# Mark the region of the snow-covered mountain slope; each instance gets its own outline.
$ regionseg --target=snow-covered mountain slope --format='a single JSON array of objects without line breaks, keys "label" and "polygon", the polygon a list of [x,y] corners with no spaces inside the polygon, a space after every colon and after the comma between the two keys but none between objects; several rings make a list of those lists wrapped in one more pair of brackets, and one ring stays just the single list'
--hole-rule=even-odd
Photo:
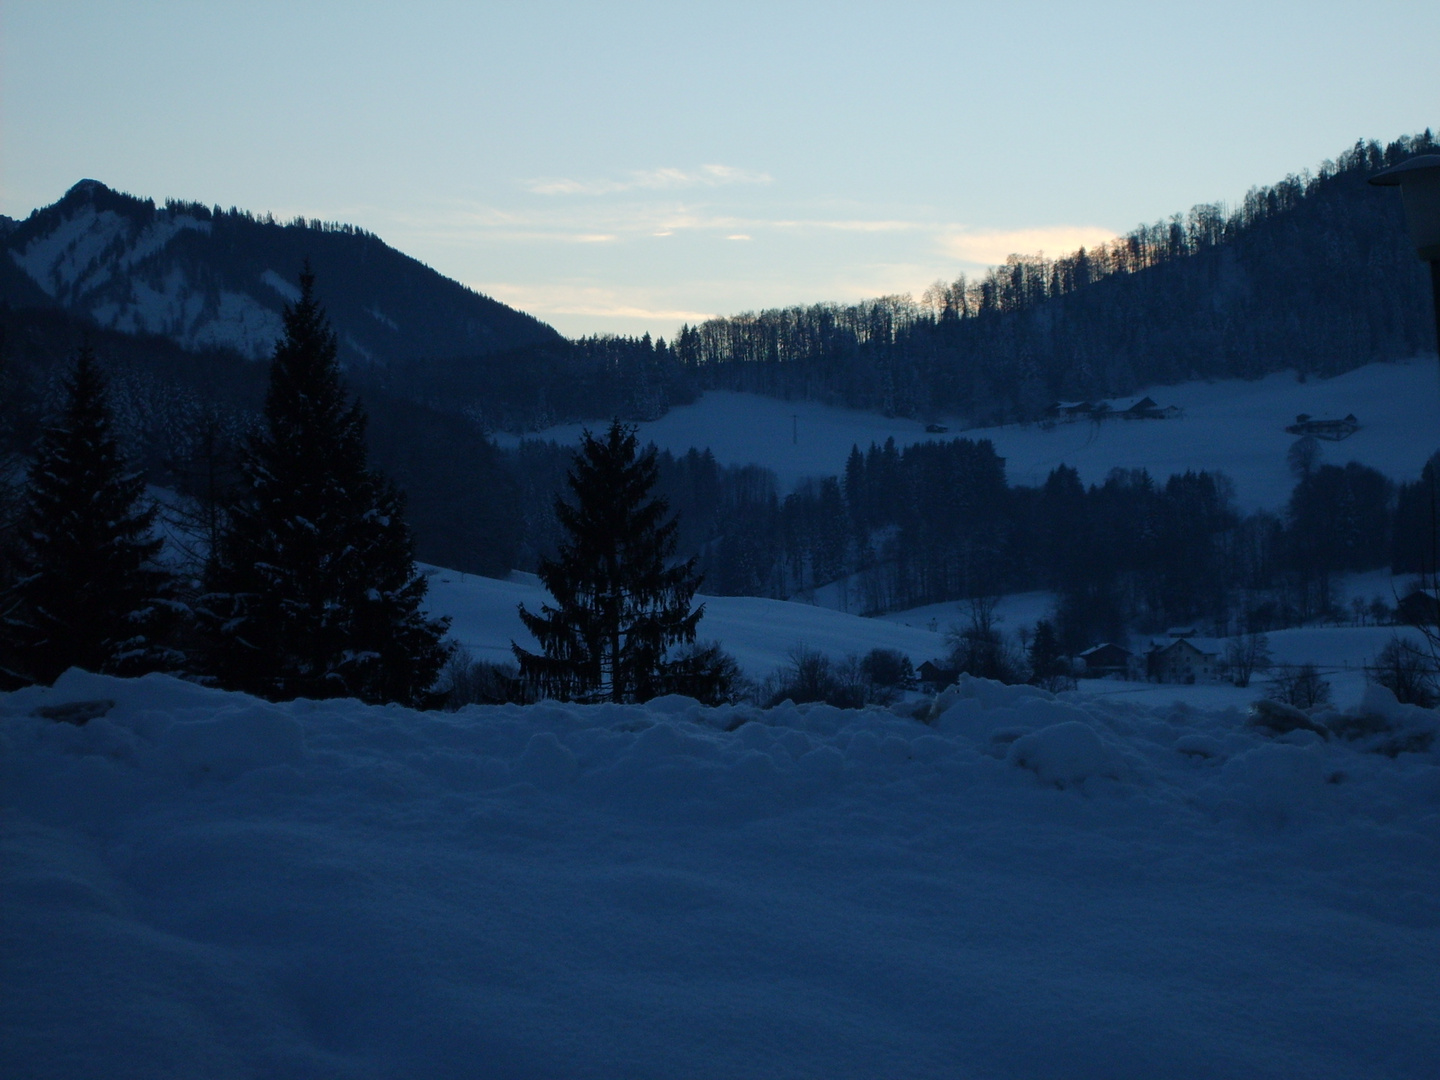
[{"label": "snow-covered mountain slope", "polygon": [[[1432,751],[1388,757],[1306,731],[1276,739],[1248,727],[1239,712],[1151,708],[969,681],[941,701],[935,722],[821,706],[705,709],[678,697],[636,706],[470,708],[454,716],[338,701],[274,705],[157,676],[125,681],[70,672],[54,686],[0,695],[0,1048],[5,1076],[166,1080],[198,1077],[620,1077],[1192,1078],[1416,1080],[1440,1061],[1440,914],[1440,762]],[[1433,730],[1435,719],[1375,696],[1370,706],[1406,728]],[[47,718],[86,702],[84,727]]]},{"label": "snow-covered mountain slope", "polygon": [[[660,419],[640,425],[641,437],[675,453],[708,446],[722,464],[763,464],[775,470],[785,491],[804,477],[842,475],[850,448],[895,438],[897,445],[952,438],[990,439],[1006,462],[1011,484],[1040,484],[1056,465],[1076,467],[1086,483],[1100,483],[1112,468],[1145,468],[1159,480],[1187,469],[1220,470],[1234,480],[1238,505],[1245,510],[1282,507],[1295,483],[1285,455],[1297,437],[1284,431],[1302,413],[1319,418],[1356,415],[1361,429],[1343,442],[1321,442],[1322,461],[1340,464],[1356,459],[1399,481],[1416,479],[1426,458],[1440,447],[1440,376],[1434,356],[1407,363],[1373,363],[1328,380],[1297,381],[1292,375],[1278,374],[1255,381],[1196,382],[1143,390],[1161,406],[1176,405],[1184,414],[1172,420],[1113,420],[1100,424],[1012,425],[964,430],[951,418],[946,434],[927,433],[921,422],[733,392],[710,392],[695,404],[674,409]],[[579,424],[540,431],[537,437],[572,443],[579,438]]]},{"label": "snow-covered mountain slope", "polygon": [[383,363],[417,357],[472,357],[499,349],[559,339],[546,325],[454,283],[360,231],[307,224],[283,226],[238,212],[223,213],[197,204],[169,203],[165,207],[114,192],[95,180],[77,183],[57,204],[41,209],[0,236],[10,261],[53,301],[120,332],[163,335],[190,349],[229,348],[251,358],[267,357],[281,331],[280,310],[297,296],[296,277],[307,258],[317,273],[323,298],[340,335],[342,359],[349,363]]}]

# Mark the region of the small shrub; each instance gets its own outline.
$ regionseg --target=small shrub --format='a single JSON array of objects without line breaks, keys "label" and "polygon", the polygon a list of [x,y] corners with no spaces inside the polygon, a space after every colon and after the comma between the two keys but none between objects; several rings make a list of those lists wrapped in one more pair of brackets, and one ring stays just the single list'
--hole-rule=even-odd
[{"label": "small shrub", "polygon": [[1062,654],[1053,624],[1048,620],[1041,620],[1036,623],[1028,651],[1028,662],[1030,670],[1030,683],[1053,693],[1075,689],[1076,682],[1066,658]]},{"label": "small shrub", "polygon": [[875,686],[866,675],[866,662],[853,654],[836,663],[819,651],[800,645],[789,654],[789,664],[766,679],[757,692],[757,699],[768,707],[790,700],[798,703],[822,701],[840,708],[860,708],[869,702],[893,700],[894,691]]},{"label": "small shrub", "polygon": [[799,703],[822,701],[834,690],[835,682],[829,657],[816,650],[803,646],[798,646],[789,653],[789,665],[779,673],[779,684],[769,704],[777,704],[786,699]]},{"label": "small shrub", "polygon": [[1024,657],[1007,644],[998,626],[1001,619],[996,613],[998,597],[973,597],[969,602],[970,610],[969,619],[964,626],[952,626],[947,635],[951,648],[948,666],[956,671],[1009,684],[1024,682],[1028,676]]},{"label": "small shrub", "polygon": [[1260,699],[1251,706],[1250,725],[1276,735],[1280,735],[1297,730],[1306,730],[1315,732],[1328,739],[1330,731],[1317,724],[1299,708],[1289,704],[1270,699]]},{"label": "small shrub", "polygon": [[1432,709],[1440,700],[1440,693],[1430,659],[1417,645],[1394,634],[1367,671],[1367,680],[1390,689],[1398,702]]},{"label": "small shrub", "polygon": [[535,699],[529,688],[520,678],[518,669],[514,664],[478,661],[463,647],[456,647],[441,672],[434,692],[443,700],[443,709],[453,712],[472,704],[529,703]]},{"label": "small shrub", "polygon": [[874,687],[897,690],[911,689],[914,685],[916,678],[912,660],[897,650],[877,648],[871,650],[861,661],[862,672],[869,684]]},{"label": "small shrub", "polygon": [[859,673],[864,701],[882,704],[892,704],[906,690],[913,689],[916,684],[916,676],[911,659],[896,650],[876,648],[870,651],[859,663]]},{"label": "small shrub", "polygon": [[1267,635],[1261,632],[1251,632],[1232,639],[1226,646],[1225,663],[1235,686],[1243,688],[1248,686],[1254,674],[1268,669],[1272,662]]},{"label": "small shrub", "polygon": [[834,676],[834,685],[831,692],[826,698],[827,702],[840,708],[860,708],[873,699],[872,694],[873,687],[865,676],[861,659],[853,653],[833,666]]},{"label": "small shrub", "polygon": [[1280,668],[1272,679],[1270,685],[1270,699],[1300,709],[1307,709],[1329,703],[1331,699],[1331,688],[1329,682],[1322,678],[1314,665],[1308,663]]},{"label": "small shrub", "polygon": [[737,702],[747,697],[752,689],[744,678],[737,661],[716,642],[696,643],[679,649],[672,658],[670,691],[692,697],[704,704],[712,706]]}]

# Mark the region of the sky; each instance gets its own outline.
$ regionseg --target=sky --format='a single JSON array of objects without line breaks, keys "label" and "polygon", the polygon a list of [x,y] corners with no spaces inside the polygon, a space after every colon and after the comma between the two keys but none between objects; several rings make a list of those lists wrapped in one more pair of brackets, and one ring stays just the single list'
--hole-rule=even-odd
[{"label": "sky", "polygon": [[682,322],[741,311],[911,292],[1002,261],[1009,252],[1067,253],[1203,202],[1237,202],[1248,189],[1318,165],[1356,142],[1440,128],[1440,3],[914,3],[895,9],[844,3],[327,3],[87,2],[4,0],[0,5],[0,213],[20,219],[86,177],[135,194],[356,224],[458,281],[546,320],[564,333],[673,334]]}]

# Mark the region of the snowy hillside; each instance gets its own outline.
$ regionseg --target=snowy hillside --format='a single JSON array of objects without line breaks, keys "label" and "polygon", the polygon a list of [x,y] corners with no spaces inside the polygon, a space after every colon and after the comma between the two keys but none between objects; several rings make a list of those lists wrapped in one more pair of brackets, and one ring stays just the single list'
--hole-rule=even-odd
[{"label": "snowy hillside", "polygon": [[[1402,364],[1371,364],[1331,379],[1302,382],[1284,373],[1253,381],[1197,382],[1143,390],[1161,406],[1176,405],[1184,412],[1180,419],[1058,424],[1048,431],[1035,424],[963,430],[957,419],[947,419],[948,433],[930,435],[922,422],[731,392],[709,392],[696,404],[675,409],[660,419],[640,425],[641,437],[677,454],[708,446],[723,465],[757,463],[775,470],[784,491],[804,477],[841,475],[851,447],[892,438],[901,446],[930,439],[991,439],[1006,462],[1010,484],[1039,485],[1056,465],[1076,467],[1085,483],[1099,483],[1112,468],[1147,468],[1158,480],[1188,469],[1222,470],[1234,481],[1240,510],[1281,507],[1295,483],[1285,454],[1296,437],[1283,430],[1300,414],[1339,418],[1354,412],[1362,427],[1343,442],[1322,442],[1322,461],[1339,465],[1356,459],[1397,480],[1414,480],[1428,455],[1440,447],[1440,379],[1433,356]],[[579,439],[579,424],[545,430],[534,436],[571,444]]]},{"label": "snowy hillside", "polygon": [[[867,619],[825,606],[760,598],[697,596],[707,609],[698,629],[701,640],[716,640],[737,659],[745,675],[756,682],[785,666],[797,645],[816,650],[836,661],[878,648],[897,650],[918,664],[948,655],[947,634],[965,625],[969,610],[965,601],[935,604]],[[551,599],[534,575],[518,573],[503,581],[427,566],[430,611],[452,618],[451,638],[466,647],[477,661],[512,662],[511,641],[533,651],[539,647],[516,614],[519,603],[534,612]],[[1267,636],[1276,665],[1314,664],[1331,685],[1334,703],[1341,708],[1356,708],[1366,692],[1366,668],[1395,633],[1421,643],[1415,630],[1386,626],[1314,626],[1275,631]],[[1084,679],[1076,692],[1084,696],[1115,697],[1163,708],[1181,701],[1192,707],[1245,709],[1267,692],[1264,675],[1245,689],[1220,680],[1192,685]],[[1001,598],[996,610],[998,628],[1012,643],[1019,631],[1031,629],[1038,619],[1053,617],[1054,595],[1038,592]],[[1378,575],[1354,575],[1337,584],[1337,596],[1393,600]],[[1129,643],[1143,650],[1143,638]]]},{"label": "snowy hillside", "polygon": [[[94,179],[76,183],[59,201],[6,230],[0,240],[7,259],[54,302],[121,333],[161,335],[192,351],[226,347],[250,358],[268,357],[280,333],[282,306],[295,299],[297,274],[308,259],[321,281],[320,289],[339,335],[343,361],[384,363],[429,356],[448,359],[559,339],[553,330],[536,320],[463,287],[357,229],[308,223],[281,224],[191,203],[171,203],[164,206],[113,191]],[[19,307],[32,298],[5,296]]]},{"label": "snowy hillside", "polygon": [[87,305],[89,314],[102,326],[123,332],[163,335],[191,350],[225,346],[253,359],[267,356],[282,331],[280,312],[245,293],[221,288],[211,298],[179,267],[130,283],[130,270],[160,252],[183,231],[191,230],[209,235],[212,224],[187,213],[163,213],[137,229],[134,221],[113,211],[84,204],[49,233],[34,237],[11,253],[13,259],[52,299]]},{"label": "snowy hillside", "polygon": [[[747,677],[759,680],[785,664],[791,650],[800,644],[838,659],[852,653],[862,655],[875,648],[895,649],[913,658],[915,663],[941,655],[946,648],[942,631],[864,618],[809,605],[754,597],[714,597],[701,595],[695,601],[706,605],[698,635],[701,640],[716,640],[736,658]],[[515,573],[507,581],[462,574],[440,568],[425,568],[430,572],[428,607],[434,613],[452,617],[451,637],[469,650],[476,659],[497,662],[513,661],[510,642],[538,651],[538,645],[519,618],[517,608],[522,602],[533,612],[552,599],[534,575]]]},{"label": "snowy hillside", "polygon": [[[117,1080],[210,1077],[733,1077],[1404,1078],[1429,1076],[1440,1057],[1440,914],[1440,762],[1433,752],[1388,757],[1306,731],[1277,738],[1247,727],[1239,713],[1149,708],[970,681],[939,701],[934,722],[820,706],[707,710],[671,697],[640,707],[540,705],[426,714],[340,701],[273,705],[160,677],[124,681],[71,672],[54,686],[0,696],[0,1048],[5,1076]],[[1433,731],[1436,719],[1374,695],[1369,705],[1406,731]],[[70,709],[84,727],[47,718]]]}]

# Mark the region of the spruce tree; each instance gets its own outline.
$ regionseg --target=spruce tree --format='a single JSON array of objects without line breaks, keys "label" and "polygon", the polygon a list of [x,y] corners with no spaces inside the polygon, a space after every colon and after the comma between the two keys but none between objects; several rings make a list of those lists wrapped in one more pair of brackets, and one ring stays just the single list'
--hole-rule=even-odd
[{"label": "spruce tree", "polygon": [[307,266],[300,276],[301,297],[284,312],[284,335],[274,350],[262,428],[249,439],[242,465],[243,479],[206,573],[207,667],[223,686],[274,699],[351,696],[370,702],[423,703],[448,654],[442,639],[449,621],[428,619],[420,608],[428,586],[414,566],[412,539],[403,519],[402,497],[387,479],[367,468],[364,412],[345,392],[337,360],[337,337],[314,293],[314,277]]},{"label": "spruce tree", "polygon": [[1067,673],[1065,661],[1054,624],[1050,620],[1043,619],[1037,622],[1028,650],[1028,659],[1031,670],[1030,682],[1052,692],[1068,688],[1074,683]]},{"label": "spruce tree", "polygon": [[692,693],[695,663],[670,654],[672,647],[692,644],[704,606],[690,610],[699,581],[694,560],[667,567],[676,547],[677,521],[667,519],[668,503],[650,494],[659,476],[654,447],[640,454],[634,429],[615,421],[602,439],[585,432],[567,479],[575,502],[556,499],[556,513],[566,535],[554,560],[542,559],[538,574],[556,602],[533,614],[520,605],[520,616],[544,651],[534,654],[512,643],[523,676],[543,694],[565,700],[639,702],[667,692]]},{"label": "spruce tree", "polygon": [[50,683],[72,665],[99,672],[132,674],[165,666],[176,658],[162,644],[174,607],[169,598],[171,577],[155,562],[163,543],[152,535],[157,508],[143,503],[145,483],[141,475],[128,470],[115,436],[104,381],[90,347],[84,346],[64,384],[66,401],[57,422],[44,431],[22,496],[17,525],[8,553],[14,580],[0,597],[0,686],[12,687],[33,682]]}]

